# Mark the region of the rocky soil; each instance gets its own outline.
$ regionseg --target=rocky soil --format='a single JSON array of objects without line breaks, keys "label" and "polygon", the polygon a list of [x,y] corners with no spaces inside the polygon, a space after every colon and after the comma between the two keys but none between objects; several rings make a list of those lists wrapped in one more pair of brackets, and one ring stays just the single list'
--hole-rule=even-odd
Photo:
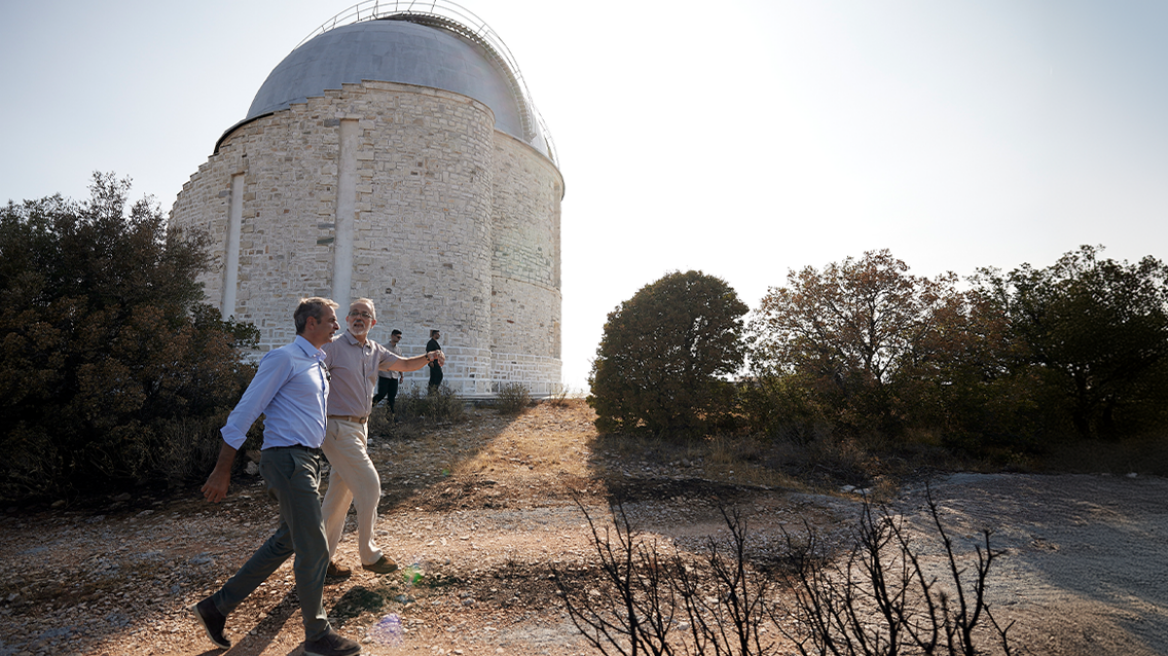
[{"label": "rocky soil", "polygon": [[[366,654],[495,654],[568,656],[597,653],[581,639],[563,608],[551,576],[552,568],[586,577],[595,554],[585,513],[601,523],[611,520],[609,502],[618,498],[637,527],[669,549],[698,550],[723,528],[718,504],[730,505],[746,512],[757,551],[781,550],[778,527],[800,532],[806,521],[831,547],[845,545],[860,501],[849,493],[815,494],[772,486],[746,485],[729,473],[692,461],[671,461],[607,451],[597,444],[589,410],[577,402],[566,406],[542,405],[514,419],[482,410],[474,421],[407,438],[372,440],[371,453],[384,481],[378,541],[405,568],[394,575],[379,576],[356,569],[352,578],[327,585],[325,606],[339,631],[362,642]],[[276,527],[276,510],[265,498],[258,476],[236,480],[230,498],[218,506],[204,502],[195,488],[175,497],[111,499],[97,510],[72,507],[4,513],[0,525],[0,656],[216,654],[187,608],[216,589]],[[1164,565],[1168,531],[1168,481],[1156,478],[956,474],[932,480],[931,490],[962,554],[971,554],[980,528],[993,528],[994,545],[1005,550],[990,580],[995,612],[1016,623],[1010,635],[1032,654],[1168,654],[1168,569]],[[289,562],[228,618],[231,655],[299,656],[303,634]],[[890,507],[921,532],[925,556],[939,563],[940,549],[929,541],[924,487],[904,489]],[[347,535],[340,546],[340,560],[358,565],[353,539]]]}]

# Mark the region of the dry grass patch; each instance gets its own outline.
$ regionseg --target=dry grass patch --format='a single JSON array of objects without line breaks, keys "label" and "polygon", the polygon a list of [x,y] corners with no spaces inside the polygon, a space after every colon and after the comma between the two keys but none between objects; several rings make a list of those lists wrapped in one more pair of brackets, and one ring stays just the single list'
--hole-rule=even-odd
[{"label": "dry grass patch", "polygon": [[585,477],[593,474],[590,467],[591,453],[590,442],[595,439],[594,414],[581,399],[563,405],[539,404],[520,415],[511,418],[474,454],[459,464],[456,473],[488,475],[506,473],[520,476],[563,475]]},{"label": "dry grass patch", "polygon": [[759,440],[756,436],[715,436],[699,439],[668,439],[659,437],[628,435],[598,436],[593,447],[599,460],[609,472],[624,475],[642,474],[691,477],[750,486],[801,489],[806,486],[779,468],[774,443]]}]

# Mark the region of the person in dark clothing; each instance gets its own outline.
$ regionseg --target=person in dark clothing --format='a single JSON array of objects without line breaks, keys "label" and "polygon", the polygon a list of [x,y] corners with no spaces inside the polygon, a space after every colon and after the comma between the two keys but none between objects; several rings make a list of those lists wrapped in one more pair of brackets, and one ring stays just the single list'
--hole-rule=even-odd
[{"label": "person in dark clothing", "polygon": [[[379,378],[377,392],[371,402],[375,406],[383,399],[387,399],[387,404],[391,416],[395,414],[395,402],[400,383],[403,378],[403,373],[394,371],[379,371]],[[388,350],[399,356],[403,355],[399,346],[403,333],[395,328],[391,333],[390,340],[384,345]]]},{"label": "person in dark clothing", "polygon": [[[442,366],[436,361],[430,363],[429,390],[432,392],[439,387],[443,378]],[[430,339],[426,346],[426,352],[438,351],[442,350],[438,341],[441,337],[440,331],[436,329],[430,331]]]}]

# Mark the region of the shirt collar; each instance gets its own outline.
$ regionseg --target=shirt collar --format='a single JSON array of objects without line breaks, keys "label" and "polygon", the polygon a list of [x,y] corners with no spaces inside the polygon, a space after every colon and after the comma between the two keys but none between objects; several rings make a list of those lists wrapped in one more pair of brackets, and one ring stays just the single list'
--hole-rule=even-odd
[{"label": "shirt collar", "polygon": [[338,339],[346,339],[350,345],[362,348],[371,348],[371,341],[367,336],[364,344],[362,344],[346,329]]},{"label": "shirt collar", "polygon": [[315,359],[318,361],[323,361],[325,357],[324,351],[315,347],[306,339],[302,335],[297,335],[293,343],[299,347],[307,356]]}]

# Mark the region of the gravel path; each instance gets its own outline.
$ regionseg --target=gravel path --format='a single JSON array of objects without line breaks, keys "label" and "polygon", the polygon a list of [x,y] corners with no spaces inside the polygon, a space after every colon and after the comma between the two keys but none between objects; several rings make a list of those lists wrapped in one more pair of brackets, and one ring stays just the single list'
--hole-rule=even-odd
[{"label": "gravel path", "polygon": [[[989,596],[1004,620],[1015,620],[1014,639],[1037,654],[1098,656],[1109,655],[1142,656],[1168,654],[1168,479],[1079,475],[955,474],[931,484],[931,491],[953,540],[968,555],[983,528],[992,528],[991,545],[1006,552],[991,571]],[[918,527],[926,524],[924,489],[908,490],[899,505]],[[937,543],[925,541],[933,556],[939,556]]]}]

